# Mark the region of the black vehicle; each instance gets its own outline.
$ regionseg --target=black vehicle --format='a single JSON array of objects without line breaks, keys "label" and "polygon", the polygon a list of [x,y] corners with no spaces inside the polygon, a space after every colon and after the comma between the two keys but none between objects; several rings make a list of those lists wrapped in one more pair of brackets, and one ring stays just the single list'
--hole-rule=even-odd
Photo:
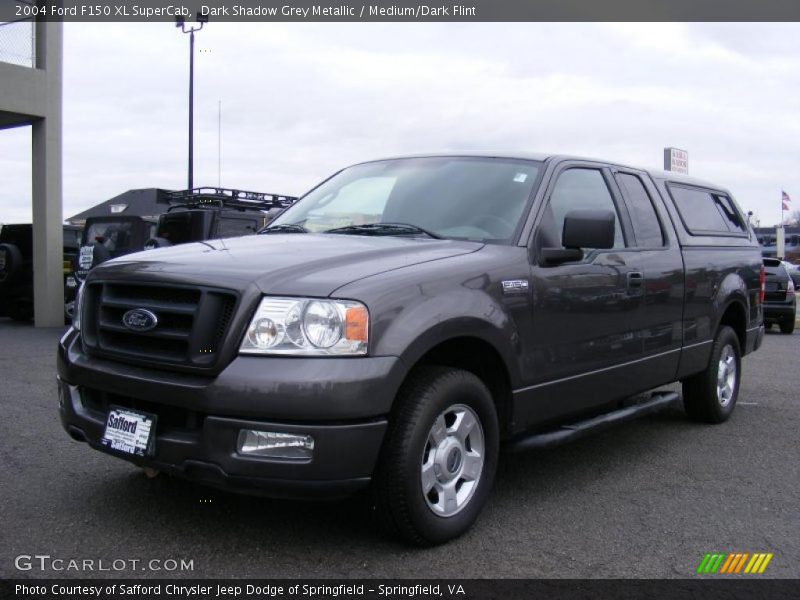
[{"label": "black vehicle", "polygon": [[86,221],[82,236],[79,252],[74,263],[74,275],[80,283],[84,280],[92,268],[113,258],[117,258],[144,249],[146,241],[152,237],[156,224],[156,219],[137,216],[110,215],[99,217],[90,217]]},{"label": "black vehicle", "polygon": [[144,244],[147,250],[179,244],[253,234],[268,224],[272,218],[296,201],[296,197],[283,195],[218,188],[207,187],[167,193],[168,200],[172,203],[167,212],[160,215],[154,236]]},{"label": "black vehicle", "polygon": [[676,402],[678,392],[651,392],[666,383],[683,381],[683,404],[691,418],[710,423],[726,421],[734,409],[739,391],[742,357],[762,344],[763,267],[758,244],[728,190],[674,173],[652,173],[610,163],[556,156],[424,156],[363,163],[340,171],[293,204],[259,235],[156,250],[111,261],[92,271],[84,287],[75,326],[59,343],[58,367],[61,420],[70,436],[133,463],[225,489],[276,496],[344,496],[370,485],[376,513],[388,529],[419,545],[439,544],[464,532],[477,517],[491,491],[501,445],[512,450],[549,446]]},{"label": "black vehicle", "polygon": [[766,273],[765,290],[765,298],[763,307],[764,321],[767,328],[777,323],[782,333],[791,334],[795,330],[796,310],[796,299],[794,282],[786,268],[779,259],[763,258]]},{"label": "black vehicle", "polygon": [[[33,224],[9,224],[0,226],[0,316],[7,316],[15,320],[24,321],[32,320],[34,311],[33,272]],[[74,290],[67,286],[71,262],[76,254],[82,228],[75,226],[63,225],[63,257],[65,284],[64,290],[65,300],[74,296]]]}]

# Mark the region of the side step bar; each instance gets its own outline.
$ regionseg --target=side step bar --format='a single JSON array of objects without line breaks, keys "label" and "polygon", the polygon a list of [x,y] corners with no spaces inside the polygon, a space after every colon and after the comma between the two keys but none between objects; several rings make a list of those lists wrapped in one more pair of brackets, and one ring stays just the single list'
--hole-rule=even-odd
[{"label": "side step bar", "polygon": [[505,445],[505,449],[514,452],[522,451],[535,448],[543,448],[557,445],[580,438],[590,433],[596,432],[626,421],[659,411],[681,399],[677,392],[669,392],[654,392],[649,399],[643,402],[579,422],[561,427],[555,430],[519,437],[512,440]]}]

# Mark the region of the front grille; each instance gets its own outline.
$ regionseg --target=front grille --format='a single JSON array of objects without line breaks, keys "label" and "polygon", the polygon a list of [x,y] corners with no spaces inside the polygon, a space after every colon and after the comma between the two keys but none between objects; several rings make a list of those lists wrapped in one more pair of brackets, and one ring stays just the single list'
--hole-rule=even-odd
[{"label": "front grille", "polygon": [[[85,349],[91,355],[137,363],[143,363],[168,368],[172,367],[210,370],[218,365],[220,350],[231,323],[236,307],[237,295],[229,291],[203,287],[173,286],[108,282],[93,282],[84,290],[85,298],[82,327],[82,336]],[[146,309],[158,317],[157,325],[149,331],[134,331],[123,322],[123,316],[133,309]]]},{"label": "front grille", "polygon": [[109,411],[112,406],[156,415],[156,429],[157,435],[173,432],[200,434],[206,414],[176,406],[166,405],[83,387],[80,390],[80,396],[83,407],[98,419],[106,420]]}]

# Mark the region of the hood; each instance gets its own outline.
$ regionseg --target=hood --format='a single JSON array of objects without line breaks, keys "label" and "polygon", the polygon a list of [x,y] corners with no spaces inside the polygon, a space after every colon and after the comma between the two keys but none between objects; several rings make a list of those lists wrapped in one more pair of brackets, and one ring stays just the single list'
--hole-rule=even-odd
[{"label": "hood", "polygon": [[384,272],[425,262],[471,253],[483,247],[482,243],[476,242],[393,236],[363,236],[336,234],[288,234],[255,235],[188,244],[134,253],[107,262],[92,270],[90,279],[133,279],[205,285],[242,290],[254,283],[266,294],[287,295],[329,296],[336,289],[351,282]]}]

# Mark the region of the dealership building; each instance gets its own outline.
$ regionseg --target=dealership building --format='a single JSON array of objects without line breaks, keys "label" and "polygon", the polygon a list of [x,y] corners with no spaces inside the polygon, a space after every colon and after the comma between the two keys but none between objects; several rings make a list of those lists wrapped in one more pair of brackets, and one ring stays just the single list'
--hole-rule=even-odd
[{"label": "dealership building", "polygon": [[62,24],[23,20],[12,22],[0,23],[0,130],[26,126],[31,128],[32,152],[32,199],[34,296],[34,316],[36,325],[46,327],[63,326],[63,275],[62,254],[63,250],[62,207]]}]

